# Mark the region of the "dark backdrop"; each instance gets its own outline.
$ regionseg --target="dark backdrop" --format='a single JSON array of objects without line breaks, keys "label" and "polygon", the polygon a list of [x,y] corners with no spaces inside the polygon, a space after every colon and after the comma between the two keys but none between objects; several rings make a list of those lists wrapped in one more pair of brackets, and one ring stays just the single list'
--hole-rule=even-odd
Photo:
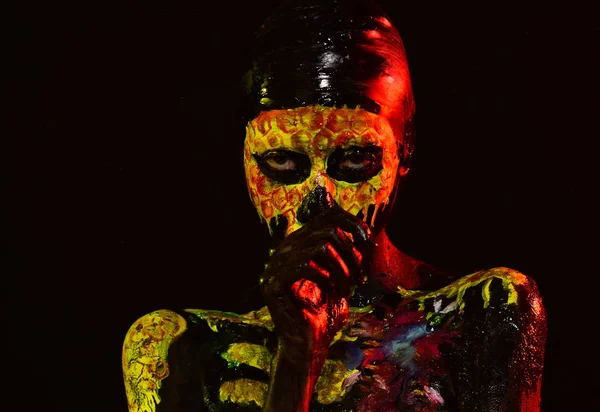
[{"label": "dark backdrop", "polygon": [[[241,310],[250,301],[265,255],[266,237],[245,191],[240,149],[244,133],[238,120],[238,85],[254,30],[278,2],[88,2],[30,5],[7,17],[15,27],[9,31],[8,76],[8,150],[4,152],[8,186],[3,275],[4,317],[8,321],[3,338],[9,363],[4,375],[12,384],[5,401],[15,398],[22,410],[126,411],[120,368],[120,346],[129,325],[142,314],[158,308],[195,307]],[[549,315],[549,338],[544,382],[543,411],[590,410],[597,365],[597,252],[597,154],[592,143],[599,135],[590,128],[598,68],[593,13],[570,2],[414,2],[381,0],[405,41],[417,103],[417,147],[411,175],[399,198],[390,230],[391,238],[407,252],[432,263],[466,272],[493,266],[508,266],[533,276],[539,286]]]}]

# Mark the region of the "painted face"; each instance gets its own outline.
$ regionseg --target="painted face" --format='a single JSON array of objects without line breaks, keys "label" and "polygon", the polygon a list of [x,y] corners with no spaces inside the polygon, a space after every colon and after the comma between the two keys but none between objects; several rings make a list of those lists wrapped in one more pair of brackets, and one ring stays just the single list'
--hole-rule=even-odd
[{"label": "painted face", "polygon": [[324,193],[345,210],[354,215],[362,214],[366,223],[372,226],[378,213],[388,205],[398,176],[399,162],[397,141],[386,118],[360,109],[339,109],[320,106],[309,106],[295,109],[264,111],[247,124],[244,148],[244,161],[247,185],[250,196],[261,218],[268,223],[270,232],[282,217],[286,218],[285,236],[298,229],[303,225],[299,211],[306,198],[317,192]]}]

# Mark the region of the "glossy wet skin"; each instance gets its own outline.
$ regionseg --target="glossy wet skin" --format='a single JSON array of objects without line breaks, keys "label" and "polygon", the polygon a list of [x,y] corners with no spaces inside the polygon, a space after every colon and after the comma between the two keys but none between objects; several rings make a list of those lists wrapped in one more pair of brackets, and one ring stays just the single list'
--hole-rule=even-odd
[{"label": "glossy wet skin", "polygon": [[[317,189],[324,190],[345,210],[354,215],[361,213],[368,224],[372,225],[378,212],[389,206],[390,198],[397,182],[400,165],[398,153],[398,142],[386,118],[358,108],[344,108],[338,109],[319,106],[310,106],[297,109],[264,111],[247,125],[244,149],[244,161],[247,185],[252,201],[262,219],[268,223],[271,230],[281,216],[287,220],[286,235],[300,228],[303,223],[298,215],[303,200]],[[375,213],[366,213],[371,205]]]}]

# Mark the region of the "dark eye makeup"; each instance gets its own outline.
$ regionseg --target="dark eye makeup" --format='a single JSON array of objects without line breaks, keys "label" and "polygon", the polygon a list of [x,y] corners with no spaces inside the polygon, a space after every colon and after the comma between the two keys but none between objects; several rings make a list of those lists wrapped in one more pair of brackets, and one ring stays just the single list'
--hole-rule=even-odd
[{"label": "dark eye makeup", "polygon": [[383,149],[378,146],[353,146],[348,148],[337,148],[329,157],[327,165],[327,174],[334,179],[351,183],[356,183],[367,180],[371,178],[381,171],[382,167],[382,161]]},{"label": "dark eye makeup", "polygon": [[[351,183],[356,183],[370,179],[382,170],[382,161],[383,149],[378,146],[353,146],[346,148],[336,148],[328,158],[327,167],[327,174],[334,179]],[[309,156],[302,153],[281,149],[267,151],[262,154],[253,154],[262,173],[274,181],[285,184],[297,184],[307,179],[311,171],[311,162]]]},{"label": "dark eye makeup", "polygon": [[305,154],[292,151],[279,149],[268,151],[260,155],[256,154],[253,155],[262,173],[266,176],[274,180],[284,184],[293,184],[302,182],[310,175],[311,165],[309,157]]}]

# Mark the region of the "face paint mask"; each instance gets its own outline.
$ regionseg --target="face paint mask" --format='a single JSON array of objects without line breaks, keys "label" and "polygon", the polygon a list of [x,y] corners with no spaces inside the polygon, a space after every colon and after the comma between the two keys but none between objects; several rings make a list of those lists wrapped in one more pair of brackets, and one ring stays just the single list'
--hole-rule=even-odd
[{"label": "face paint mask", "polygon": [[244,148],[244,163],[249,194],[262,220],[268,223],[270,234],[283,216],[287,225],[284,230],[286,236],[303,225],[300,208],[306,198],[317,191],[326,195],[346,211],[354,215],[359,215],[372,227],[377,214],[387,207],[395,187],[399,168],[398,143],[386,118],[361,109],[335,108],[319,106],[309,106],[295,109],[264,111],[247,124]]}]

